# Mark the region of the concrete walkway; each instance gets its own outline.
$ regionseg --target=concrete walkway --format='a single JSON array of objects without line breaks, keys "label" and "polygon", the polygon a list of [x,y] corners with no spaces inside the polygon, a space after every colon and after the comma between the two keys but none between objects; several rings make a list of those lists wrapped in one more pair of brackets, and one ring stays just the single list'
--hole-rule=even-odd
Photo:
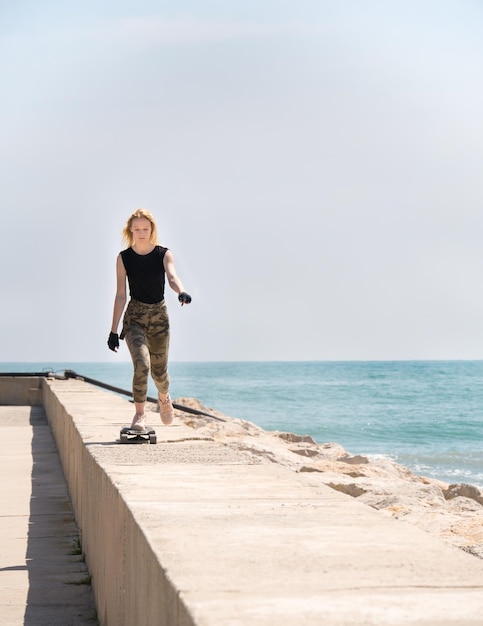
[{"label": "concrete walkway", "polygon": [[[392,519],[320,483],[316,474],[298,473],[212,441],[196,440],[196,431],[176,421],[171,427],[157,425],[158,445],[117,445],[118,430],[132,418],[132,405],[118,397],[77,381],[48,381],[57,403],[59,433],[66,428],[71,415],[76,432],[65,434],[71,479],[76,480],[87,535],[90,515],[98,538],[92,536],[89,558],[100,604],[99,619],[109,626],[327,626],[457,626],[483,626],[483,561],[400,521]],[[7,603],[8,590],[17,589],[16,614],[31,616],[46,585],[34,564],[41,560],[42,546],[33,551],[35,535],[28,531],[29,521],[40,523],[41,513],[60,528],[67,519],[69,530],[62,540],[64,548],[47,551],[65,555],[76,534],[71,515],[53,492],[47,489],[44,509],[33,507],[32,502],[40,502],[39,478],[58,461],[53,453],[40,474],[35,469],[40,459],[30,425],[21,426],[2,456],[2,529],[14,552],[3,551],[0,572],[4,603],[1,610],[14,609]],[[36,420],[21,412],[28,409],[1,407],[0,421],[18,419],[12,414],[20,410],[20,421]],[[65,575],[76,581],[85,575],[78,562],[68,562]],[[85,456],[75,460],[76,438],[81,442]],[[49,624],[90,623],[52,620]],[[91,495],[97,503],[95,509],[86,501]],[[84,596],[87,621],[90,599]],[[29,617],[25,624],[44,624]],[[82,487],[82,471],[86,475],[87,487]],[[35,456],[32,487],[32,449]],[[134,563],[135,579],[128,571]],[[96,563],[101,549],[106,551]]]},{"label": "concrete walkway", "polygon": [[0,625],[5,626],[93,626],[98,623],[88,573],[79,550],[78,534],[66,485],[56,448],[43,407],[0,406],[0,436],[2,443],[0,458],[0,533],[2,540],[0,551]]}]

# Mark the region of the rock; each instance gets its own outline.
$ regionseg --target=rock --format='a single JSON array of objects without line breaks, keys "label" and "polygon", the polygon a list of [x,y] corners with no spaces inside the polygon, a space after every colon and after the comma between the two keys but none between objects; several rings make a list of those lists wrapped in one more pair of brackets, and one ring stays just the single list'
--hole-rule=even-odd
[{"label": "rock", "polygon": [[360,455],[353,456],[348,455],[340,457],[336,460],[350,464],[357,465],[364,464],[368,464],[369,462],[368,458]]},{"label": "rock", "polygon": [[305,443],[309,443],[317,445],[316,441],[312,437],[308,435],[297,435],[293,433],[281,432],[277,432],[277,436],[286,441],[292,443],[298,443],[302,442]]},{"label": "rock", "polygon": [[353,483],[343,484],[337,484],[332,482],[327,484],[328,486],[337,491],[344,493],[353,497],[357,498],[366,493],[366,490],[359,486]]},{"label": "rock", "polygon": [[294,453],[302,456],[311,457],[318,456],[319,452],[315,449],[305,447],[295,448],[290,448],[290,451]]},{"label": "rock", "polygon": [[450,500],[458,497],[462,497],[472,499],[481,505],[483,505],[483,495],[479,489],[472,485],[462,483],[460,484],[451,484],[448,488],[443,491],[444,496],[446,500]]}]

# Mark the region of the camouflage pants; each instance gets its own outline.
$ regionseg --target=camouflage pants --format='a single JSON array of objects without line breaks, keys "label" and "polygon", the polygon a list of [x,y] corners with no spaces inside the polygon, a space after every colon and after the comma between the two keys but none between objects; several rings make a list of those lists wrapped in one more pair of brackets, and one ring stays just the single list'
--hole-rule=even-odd
[{"label": "camouflage pants", "polygon": [[169,386],[168,363],[169,340],[170,336],[169,327],[169,319],[166,305],[164,301],[154,304],[148,304],[130,299],[124,315],[121,338],[125,338],[134,365],[133,386],[133,393],[134,401],[140,403],[146,401],[148,385],[148,376],[150,371],[157,389],[163,394],[168,392]]}]

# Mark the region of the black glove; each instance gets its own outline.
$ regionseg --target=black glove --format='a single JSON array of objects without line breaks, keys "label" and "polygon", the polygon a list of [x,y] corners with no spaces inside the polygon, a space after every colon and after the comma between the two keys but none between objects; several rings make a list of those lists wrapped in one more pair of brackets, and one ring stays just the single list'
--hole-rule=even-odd
[{"label": "black glove", "polygon": [[110,332],[107,344],[110,350],[116,352],[119,347],[119,337],[117,333]]},{"label": "black glove", "polygon": [[192,298],[191,297],[188,293],[184,292],[183,292],[179,294],[178,299],[181,304],[182,305],[191,303]]}]

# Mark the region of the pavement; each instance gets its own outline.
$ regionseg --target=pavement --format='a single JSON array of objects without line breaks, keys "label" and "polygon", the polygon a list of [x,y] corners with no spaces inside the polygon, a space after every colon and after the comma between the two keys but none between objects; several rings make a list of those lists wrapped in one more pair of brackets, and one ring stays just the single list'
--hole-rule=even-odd
[{"label": "pavement", "polygon": [[[132,404],[76,381],[51,383],[69,410],[79,415],[75,422],[85,444],[129,508],[185,606],[198,626],[409,626],[483,626],[483,561],[414,527],[394,519],[322,484],[316,474],[299,473],[214,441],[196,438],[196,431],[177,420],[169,427],[156,424],[158,445],[117,445],[115,437],[132,416]],[[84,563],[68,553],[78,537],[67,492],[42,408],[0,407],[0,431],[10,438],[0,458],[3,479],[0,490],[1,531],[8,540],[0,553],[1,625],[95,624],[89,585],[65,585],[87,578]],[[39,620],[48,611],[58,611],[57,617]],[[62,616],[69,608],[72,616]]]},{"label": "pavement", "polygon": [[84,562],[73,512],[57,451],[43,407],[0,406],[0,436],[2,443],[0,463],[0,534],[2,538],[0,553],[0,625],[5,626],[94,626],[98,624],[89,575]]}]

